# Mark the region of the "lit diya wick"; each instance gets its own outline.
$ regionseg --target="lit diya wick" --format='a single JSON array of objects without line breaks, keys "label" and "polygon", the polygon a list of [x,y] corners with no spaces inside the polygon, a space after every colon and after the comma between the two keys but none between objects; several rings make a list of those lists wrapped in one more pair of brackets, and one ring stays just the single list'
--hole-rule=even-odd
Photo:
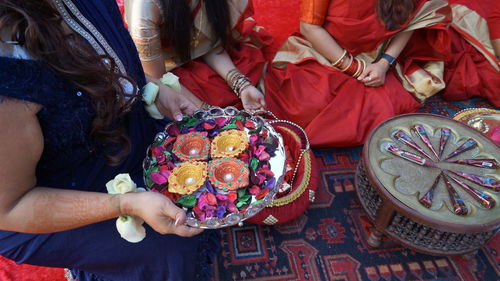
[{"label": "lit diya wick", "polygon": [[207,162],[201,162],[191,161],[189,162],[185,162],[174,168],[170,174],[168,181],[168,190],[169,192],[183,195],[187,194],[191,194],[199,189],[205,182],[207,174]]},{"label": "lit diya wick", "polygon": [[202,135],[198,131],[189,133],[177,136],[177,138],[171,151],[180,159],[185,161],[200,160],[207,160],[210,146],[210,141],[206,136]]},{"label": "lit diya wick", "polygon": [[211,154],[213,158],[236,157],[242,153],[248,146],[248,136],[246,132],[241,130],[226,130],[218,134],[213,140],[211,144]]},{"label": "lit diya wick", "polygon": [[247,186],[249,183],[249,174],[248,165],[242,161],[235,158],[229,158],[228,157],[221,159],[215,159],[208,162],[208,177],[210,181],[213,186],[224,191],[236,190],[243,187]]}]

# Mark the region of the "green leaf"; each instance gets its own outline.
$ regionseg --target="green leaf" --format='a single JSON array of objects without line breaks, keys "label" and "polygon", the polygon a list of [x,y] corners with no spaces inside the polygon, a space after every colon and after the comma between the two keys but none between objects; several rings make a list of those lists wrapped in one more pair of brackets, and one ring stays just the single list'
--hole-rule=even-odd
[{"label": "green leaf", "polygon": [[257,171],[257,169],[259,162],[256,158],[252,158],[250,161],[250,166],[253,171]]},{"label": "green leaf", "polygon": [[164,154],[166,158],[170,158],[171,157],[171,153],[170,152],[165,150],[164,153]]},{"label": "green leaf", "polygon": [[257,201],[250,203],[253,205],[257,205],[263,203],[263,200],[257,200]]},{"label": "green leaf", "polygon": [[152,166],[148,168],[146,172],[149,174],[152,172],[156,172],[160,169],[156,166]]},{"label": "green leaf", "polygon": [[148,173],[145,178],[145,183],[147,187],[152,187],[153,185],[153,183],[150,177],[150,174]]},{"label": "green leaf", "polygon": [[184,207],[191,208],[195,206],[196,202],[196,197],[193,195],[185,195],[177,200],[176,203],[183,206]]},{"label": "green leaf", "polygon": [[237,129],[237,126],[233,123],[231,124],[229,124],[225,126],[222,128],[223,130],[230,129]]},{"label": "green leaf", "polygon": [[150,165],[153,165],[157,163],[157,161],[156,157],[152,156],[151,158]]},{"label": "green leaf", "polygon": [[184,117],[182,121],[182,126],[186,128],[194,127],[199,121],[198,119],[190,117]]},{"label": "green leaf", "polygon": [[245,195],[246,193],[246,188],[241,188],[243,189],[238,189],[237,192],[238,198],[239,198]]},{"label": "green leaf", "polygon": [[241,197],[237,199],[239,200],[237,201],[241,202],[248,203],[248,201],[250,201],[252,197],[252,195],[248,194],[245,195]]}]

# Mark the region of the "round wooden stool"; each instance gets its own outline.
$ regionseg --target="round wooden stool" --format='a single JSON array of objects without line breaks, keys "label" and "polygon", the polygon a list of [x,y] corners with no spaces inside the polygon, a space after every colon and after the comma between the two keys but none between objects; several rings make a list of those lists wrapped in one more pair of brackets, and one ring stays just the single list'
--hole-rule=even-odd
[{"label": "round wooden stool", "polygon": [[379,246],[382,235],[386,235],[406,246],[416,251],[434,255],[454,255],[472,253],[485,244],[500,228],[500,182],[499,177],[500,147],[487,137],[463,124],[444,117],[428,114],[407,114],[386,121],[373,130],[364,147],[362,157],[356,173],[356,186],[359,199],[375,226],[367,241],[373,247]]}]

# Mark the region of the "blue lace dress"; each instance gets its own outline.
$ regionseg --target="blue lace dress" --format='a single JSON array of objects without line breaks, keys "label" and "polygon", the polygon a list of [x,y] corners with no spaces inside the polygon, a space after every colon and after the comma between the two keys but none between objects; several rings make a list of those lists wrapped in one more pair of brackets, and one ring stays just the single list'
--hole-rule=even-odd
[{"label": "blue lace dress", "polygon": [[[38,115],[44,138],[44,151],[36,170],[38,186],[89,191],[106,192],[105,183],[119,173],[129,172],[136,183],[142,184],[142,163],[147,145],[151,142],[158,127],[145,112],[141,102],[137,102],[126,119],[129,137],[132,143],[132,152],[120,166],[112,167],[105,164],[101,145],[89,139],[89,129],[95,113],[86,94],[51,71],[42,61],[0,56],[0,101],[3,96],[33,102],[44,106]],[[67,231],[49,234],[30,234],[0,231],[0,254],[17,262],[54,267],[70,268],[79,281],[96,280],[132,281],[145,280],[149,281],[180,280],[205,280],[210,272],[210,261],[217,248],[218,240],[216,233],[207,231],[195,237],[185,238],[173,235],[160,235],[146,225],[147,236],[142,242],[134,244],[121,239],[115,227],[115,219]],[[83,0],[74,2],[84,15],[97,27],[104,25],[100,30],[122,60],[129,75],[137,80],[139,85],[144,85],[144,78],[137,55],[128,34],[122,25],[118,10],[113,0]]]}]

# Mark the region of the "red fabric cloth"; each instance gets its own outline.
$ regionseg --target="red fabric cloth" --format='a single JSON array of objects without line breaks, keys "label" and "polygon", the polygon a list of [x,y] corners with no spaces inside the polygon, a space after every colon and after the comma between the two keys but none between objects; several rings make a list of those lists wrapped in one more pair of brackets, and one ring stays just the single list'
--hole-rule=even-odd
[{"label": "red fabric cloth", "polygon": [[[339,71],[324,67],[314,60],[305,60],[296,65],[289,63],[285,69],[270,68],[266,77],[266,101],[270,110],[277,114],[279,118],[288,119],[301,125],[308,133],[312,145],[317,147],[350,146],[363,144],[369,132],[381,122],[396,115],[417,111],[420,105],[412,95],[404,89],[401,83],[390,69],[387,73],[384,86],[376,88],[366,87],[355,79]],[[377,45],[389,38],[399,31],[387,31],[374,12],[375,1],[353,0],[337,0],[331,1],[323,27],[333,36],[340,45],[354,54],[374,50]],[[443,60],[448,54],[449,37],[445,23],[439,23],[416,31],[398,59],[407,73],[412,71],[412,65],[420,60]],[[422,6],[425,1],[419,1],[418,9]]]},{"label": "red fabric cloth", "polygon": [[500,1],[497,0],[493,0],[492,8],[490,13],[488,17],[488,24],[490,32],[490,37],[493,41],[495,39],[500,39]]},{"label": "red fabric cloth", "polygon": [[456,30],[452,29],[450,32],[452,36],[452,43],[451,47],[452,55],[450,59],[445,64],[445,69],[444,78],[446,86],[442,93],[444,100],[465,100],[475,96],[481,96],[487,99],[494,105],[500,108],[500,72],[495,69],[482,53],[481,53],[473,46],[466,41]]},{"label": "red fabric cloth", "polygon": [[1,256],[0,257],[0,280],[3,281],[65,281],[67,280],[64,275],[64,269],[58,268],[52,268],[36,266],[28,265],[25,264],[21,265],[17,265],[16,263]]},{"label": "red fabric cloth", "polygon": [[[445,64],[445,69],[444,78],[447,85],[442,94],[444,99],[449,100],[465,100],[474,96],[481,96],[487,99],[494,105],[500,107],[500,72],[495,69],[483,54],[476,47],[483,48],[479,41],[475,40],[474,34],[469,34],[452,25],[450,29],[451,39],[451,55],[449,60]],[[486,18],[499,10],[500,5],[500,1],[494,1],[488,0],[480,1],[450,0],[449,4],[458,4],[463,5],[476,12],[481,17]],[[476,46],[471,45],[468,41],[472,41]],[[496,29],[500,28],[498,22],[497,21]],[[494,59],[494,54],[488,54]],[[497,11],[493,11],[494,5]]]},{"label": "red fabric cloth", "polygon": [[355,79],[338,71],[325,68],[314,61],[307,61],[299,65],[289,64],[285,70],[274,69],[270,70],[266,79],[266,101],[270,110],[277,114],[279,118],[287,119],[297,123],[305,129],[313,146],[353,146],[363,144],[370,130],[383,121],[398,114],[418,111],[420,104],[413,96],[404,89],[399,81],[392,72],[387,72],[385,86],[376,88],[366,87]]}]

